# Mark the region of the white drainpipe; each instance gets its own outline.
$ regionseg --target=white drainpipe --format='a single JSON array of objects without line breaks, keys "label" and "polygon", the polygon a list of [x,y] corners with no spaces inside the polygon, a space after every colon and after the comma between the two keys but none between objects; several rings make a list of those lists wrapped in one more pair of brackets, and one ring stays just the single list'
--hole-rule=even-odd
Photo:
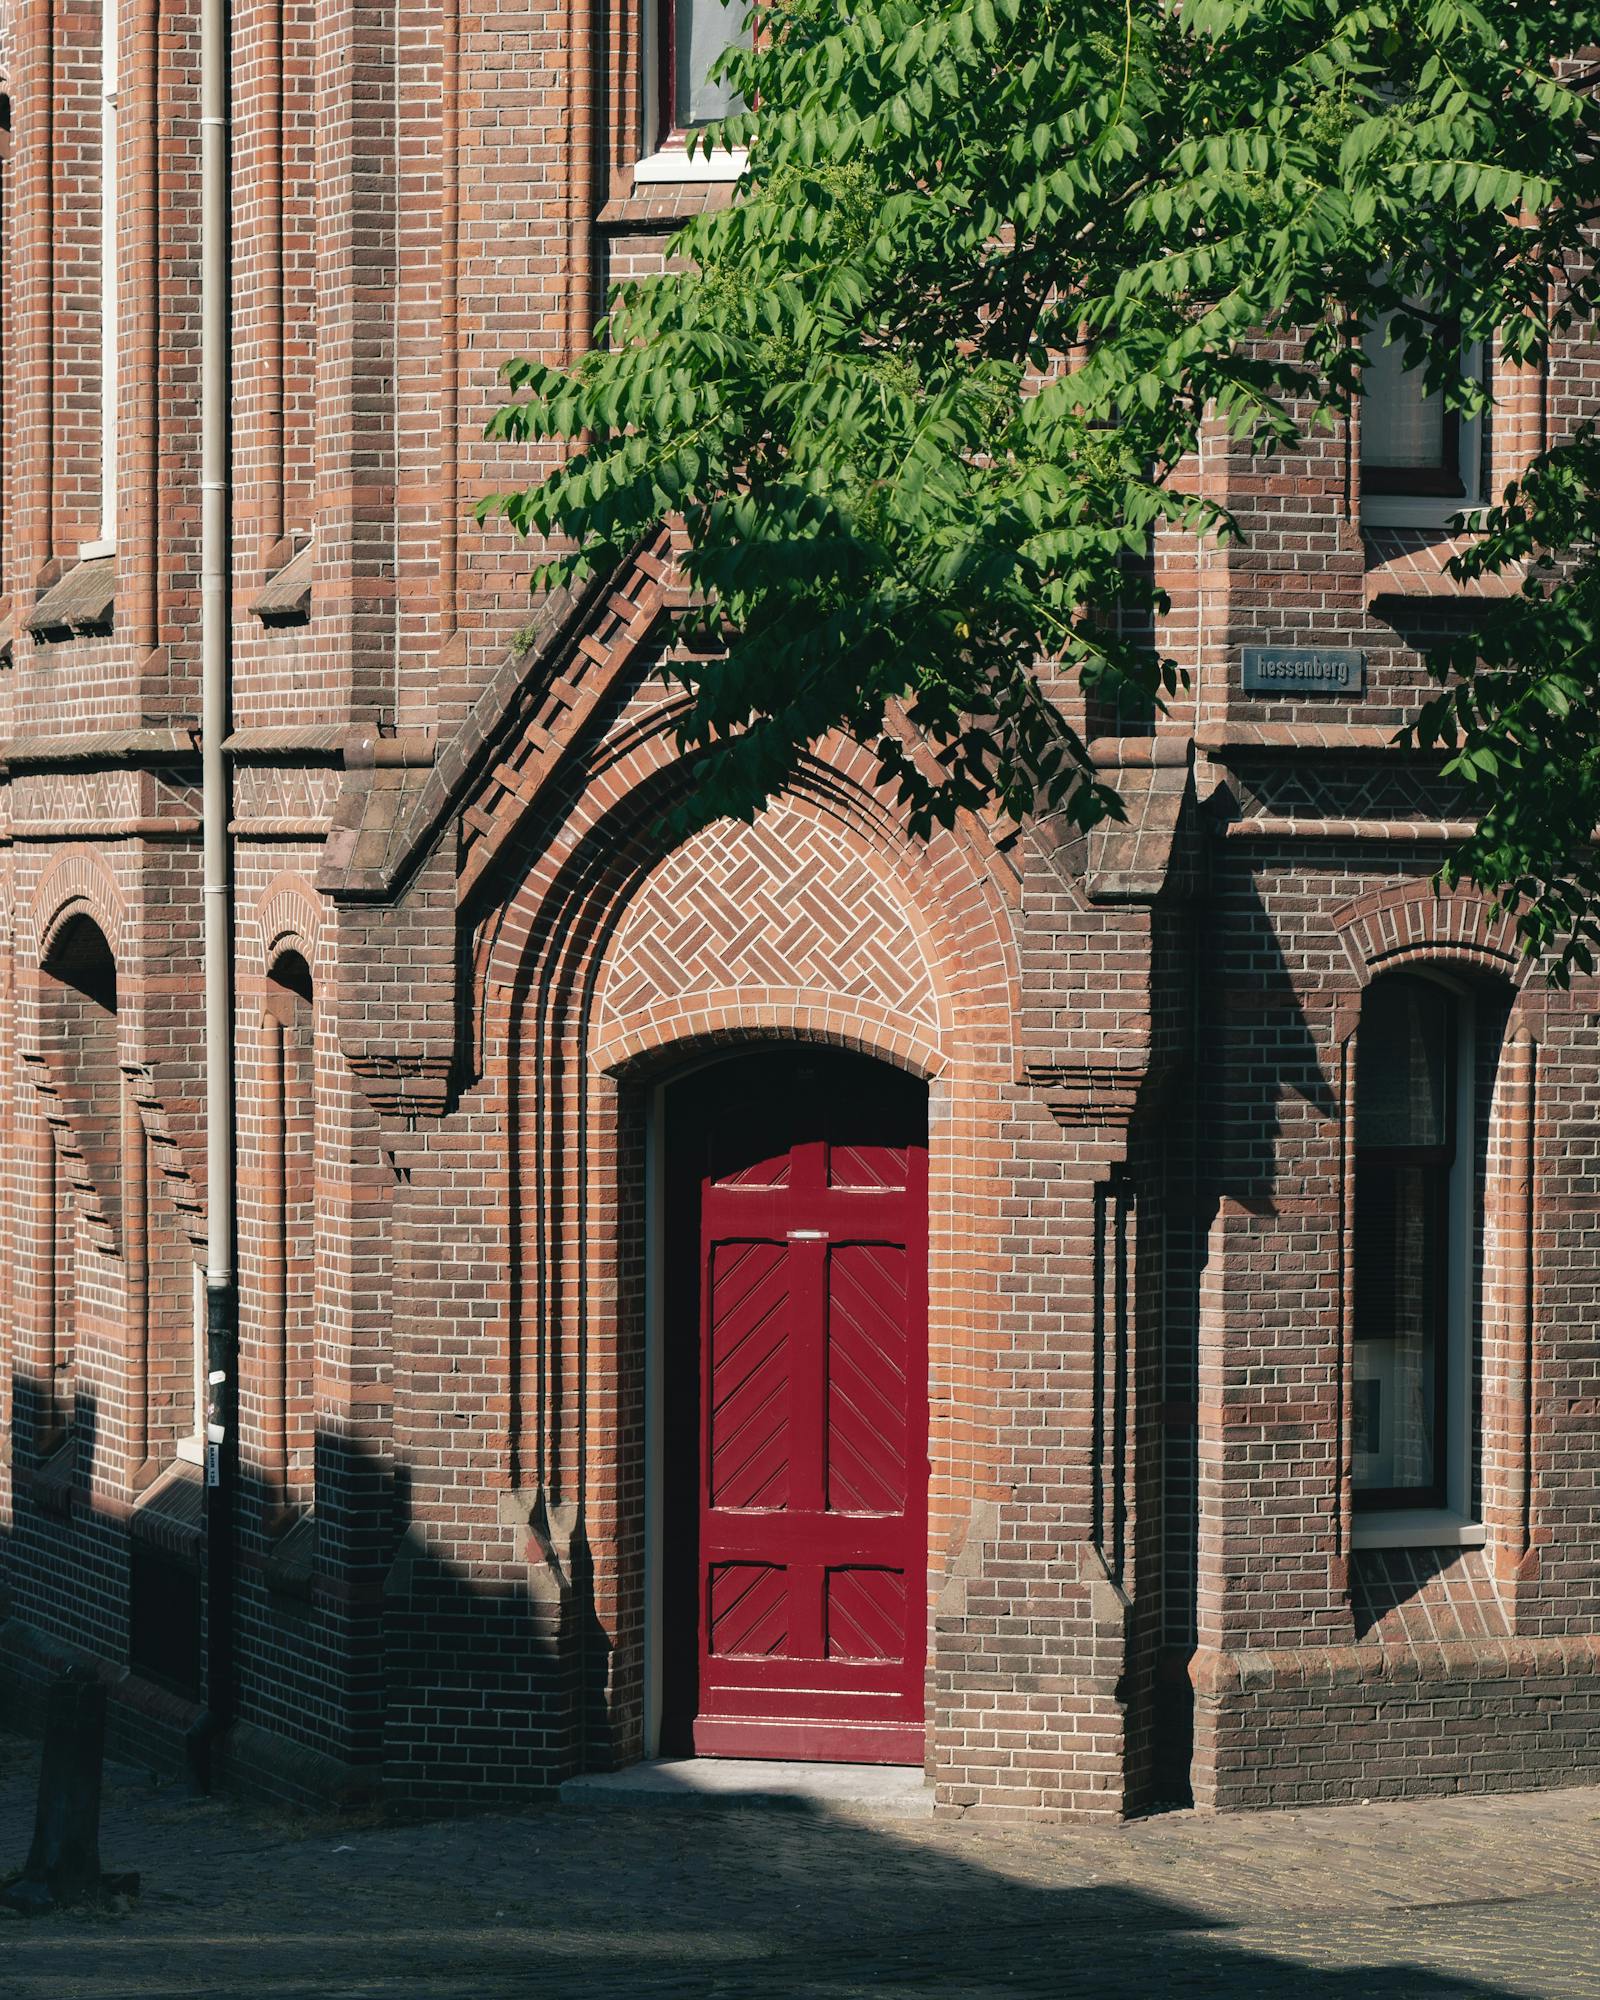
[{"label": "white drainpipe", "polygon": [[234,1261],[235,1216],[231,914],[230,782],[223,744],[230,728],[231,566],[229,490],[231,401],[230,38],[229,0],[203,0],[200,28],[201,88],[201,693],[207,1200],[206,1316],[207,1322],[207,1634],[206,1711],[194,1734],[198,1761],[209,1766],[209,1744],[231,1719],[233,1703],[233,1498],[237,1465],[237,1307]]}]

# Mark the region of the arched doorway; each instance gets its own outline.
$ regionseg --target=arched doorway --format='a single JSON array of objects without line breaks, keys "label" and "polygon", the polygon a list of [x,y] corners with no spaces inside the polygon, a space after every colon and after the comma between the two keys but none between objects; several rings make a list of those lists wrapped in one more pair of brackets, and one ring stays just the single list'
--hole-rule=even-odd
[{"label": "arched doorway", "polygon": [[696,1071],[666,1089],[661,1205],[662,1309],[660,1425],[661,1749],[665,1753],[921,1764],[924,1753],[928,1461],[927,1308],[927,1090],[915,1077],[868,1058],[811,1046],[740,1054]]}]

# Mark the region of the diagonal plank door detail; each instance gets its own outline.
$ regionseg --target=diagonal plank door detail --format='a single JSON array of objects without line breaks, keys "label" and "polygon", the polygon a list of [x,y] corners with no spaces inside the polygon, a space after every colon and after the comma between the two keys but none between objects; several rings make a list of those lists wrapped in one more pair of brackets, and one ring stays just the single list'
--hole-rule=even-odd
[{"label": "diagonal plank door detail", "polygon": [[925,1096],[913,1080],[860,1059],[800,1053],[729,1064],[702,1093],[692,1143],[678,1162],[694,1174],[698,1489],[694,1494],[696,1647],[691,1742],[698,1753],[920,1762],[923,1754],[927,1473]]}]

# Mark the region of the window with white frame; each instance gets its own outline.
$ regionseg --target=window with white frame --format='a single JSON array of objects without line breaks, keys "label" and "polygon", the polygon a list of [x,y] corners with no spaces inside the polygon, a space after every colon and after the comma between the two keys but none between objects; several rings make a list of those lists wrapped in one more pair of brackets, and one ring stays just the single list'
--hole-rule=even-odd
[{"label": "window with white frame", "polygon": [[710,77],[716,58],[744,35],[748,0],[650,0],[647,13],[646,134],[650,149],[637,178],[692,178],[732,176],[743,163],[734,154],[689,157],[684,142],[690,131],[741,111],[743,102],[727,82]]},{"label": "window with white frame", "polygon": [[118,167],[117,134],[118,73],[117,68],[118,8],[115,0],[101,0],[100,177],[100,311],[101,383],[100,522],[98,539],[79,552],[85,556],[112,553],[116,539],[117,416],[118,382],[117,189]]},{"label": "window with white frame", "polygon": [[1473,1135],[1474,1007],[1471,993],[1433,976],[1394,972],[1373,983],[1365,997],[1357,1036],[1354,1233],[1353,1487],[1360,1519],[1421,1513],[1464,1521],[1472,1505],[1474,1256],[1478,1195]]},{"label": "window with white frame", "polygon": [[[1367,339],[1360,426],[1361,514],[1364,524],[1442,528],[1455,516],[1476,508],[1482,501],[1483,422],[1480,416],[1449,407],[1442,389],[1429,389],[1424,363],[1407,366],[1407,342],[1390,313],[1380,315]],[[1459,328],[1445,321],[1436,337],[1459,356],[1463,377],[1480,377],[1483,364],[1481,347],[1462,344]]]}]

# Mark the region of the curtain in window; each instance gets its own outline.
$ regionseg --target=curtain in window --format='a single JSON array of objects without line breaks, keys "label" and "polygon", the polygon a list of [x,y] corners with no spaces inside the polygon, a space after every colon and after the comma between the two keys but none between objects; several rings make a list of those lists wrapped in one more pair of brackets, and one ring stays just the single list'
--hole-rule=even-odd
[{"label": "curtain in window", "polygon": [[1433,1489],[1437,1481],[1435,1428],[1445,1304],[1448,1167],[1368,1163],[1361,1169],[1357,1197],[1355,1238],[1357,1338],[1354,1477],[1357,1488],[1402,1492]]},{"label": "curtain in window", "polygon": [[1409,977],[1391,977],[1373,985],[1362,1010],[1358,1052],[1357,1144],[1361,1149],[1408,1150],[1441,1148],[1449,1145],[1452,996],[1442,987]]},{"label": "curtain in window", "polygon": [[707,73],[715,57],[742,35],[747,0],[675,0],[672,19],[676,38],[674,72],[676,84],[675,126],[683,129],[728,116],[742,108],[740,97],[725,83],[709,81]]},{"label": "curtain in window", "polygon": [[1366,343],[1370,361],[1366,370],[1361,429],[1361,456],[1364,465],[1409,470],[1441,468],[1446,458],[1446,413],[1442,397],[1423,393],[1423,371],[1405,369],[1403,340],[1385,345],[1392,314],[1381,318]]}]

